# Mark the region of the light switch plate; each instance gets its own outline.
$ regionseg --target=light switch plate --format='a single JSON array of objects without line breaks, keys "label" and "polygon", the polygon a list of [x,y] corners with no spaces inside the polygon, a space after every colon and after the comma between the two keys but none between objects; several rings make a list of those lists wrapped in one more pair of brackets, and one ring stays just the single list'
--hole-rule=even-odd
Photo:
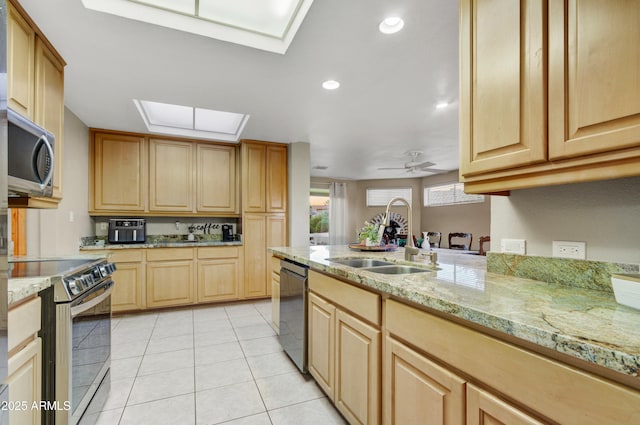
[{"label": "light switch plate", "polygon": [[500,249],[502,253],[509,253],[514,254],[525,255],[526,251],[526,240],[522,239],[501,239]]},{"label": "light switch plate", "polygon": [[586,259],[586,242],[568,241],[552,241],[552,256],[555,257],[565,258],[580,259]]}]

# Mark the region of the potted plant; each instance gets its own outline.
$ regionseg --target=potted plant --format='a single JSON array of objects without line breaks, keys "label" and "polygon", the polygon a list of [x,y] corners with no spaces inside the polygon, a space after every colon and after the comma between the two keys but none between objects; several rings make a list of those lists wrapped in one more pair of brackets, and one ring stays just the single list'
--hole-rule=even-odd
[{"label": "potted plant", "polygon": [[360,243],[369,246],[380,246],[379,229],[379,225],[365,221],[365,226],[360,230],[359,235]]}]

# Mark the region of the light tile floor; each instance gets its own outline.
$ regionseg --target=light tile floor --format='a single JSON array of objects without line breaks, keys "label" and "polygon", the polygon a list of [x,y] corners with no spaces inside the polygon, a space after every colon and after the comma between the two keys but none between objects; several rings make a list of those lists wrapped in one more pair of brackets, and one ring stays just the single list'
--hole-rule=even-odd
[{"label": "light tile floor", "polygon": [[302,375],[282,350],[276,335],[270,325],[271,301],[255,302],[147,313],[115,317],[112,323],[111,391],[101,412],[86,412],[87,420],[97,418],[97,425],[210,425],[223,423],[230,425],[325,425],[346,423],[311,378]]}]

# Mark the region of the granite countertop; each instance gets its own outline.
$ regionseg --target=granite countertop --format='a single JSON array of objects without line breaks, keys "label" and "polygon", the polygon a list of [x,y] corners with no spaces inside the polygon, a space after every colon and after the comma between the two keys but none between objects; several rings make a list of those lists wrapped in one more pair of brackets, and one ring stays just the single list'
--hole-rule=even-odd
[{"label": "granite countertop", "polygon": [[79,248],[82,251],[100,250],[109,249],[119,249],[162,248],[173,248],[196,247],[206,247],[229,246],[241,246],[244,244],[240,241],[223,242],[221,241],[168,241],[165,242],[117,244],[91,245],[83,245]]},{"label": "granite countertop", "polygon": [[[52,280],[53,276],[37,276],[39,277],[11,278],[8,281],[8,305],[10,306],[30,297],[47,288],[53,284]],[[45,261],[68,260],[84,259],[89,260],[96,260],[105,258],[105,255],[95,255],[79,254],[75,255],[58,257],[38,257],[18,256],[9,258],[9,263],[21,261]]]},{"label": "granite countertop", "polygon": [[[450,250],[433,250],[438,252],[438,269],[416,274],[388,275],[369,272],[331,262],[330,258],[361,257],[374,257],[405,264],[403,248],[393,252],[363,252],[352,250],[345,246],[312,246],[300,248],[280,247],[269,249],[272,253],[309,266],[314,269],[353,281],[370,288],[474,323],[609,369],[628,376],[638,378],[640,367],[640,311],[616,303],[612,293],[573,287],[487,272],[485,257],[451,252]],[[428,259],[418,259],[417,265],[428,266]]]}]

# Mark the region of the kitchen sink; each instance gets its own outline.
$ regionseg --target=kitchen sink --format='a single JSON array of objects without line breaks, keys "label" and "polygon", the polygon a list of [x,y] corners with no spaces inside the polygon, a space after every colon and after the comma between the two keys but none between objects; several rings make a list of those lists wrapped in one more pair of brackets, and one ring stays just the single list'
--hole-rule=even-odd
[{"label": "kitchen sink", "polygon": [[366,258],[353,258],[349,259],[329,259],[329,261],[340,264],[356,268],[363,268],[385,266],[392,266],[394,263],[389,262],[376,259]]},{"label": "kitchen sink", "polygon": [[376,273],[385,274],[407,274],[414,273],[431,272],[437,269],[431,269],[421,268],[404,265],[388,265],[386,266],[372,267],[363,269],[364,271],[368,271]]}]

